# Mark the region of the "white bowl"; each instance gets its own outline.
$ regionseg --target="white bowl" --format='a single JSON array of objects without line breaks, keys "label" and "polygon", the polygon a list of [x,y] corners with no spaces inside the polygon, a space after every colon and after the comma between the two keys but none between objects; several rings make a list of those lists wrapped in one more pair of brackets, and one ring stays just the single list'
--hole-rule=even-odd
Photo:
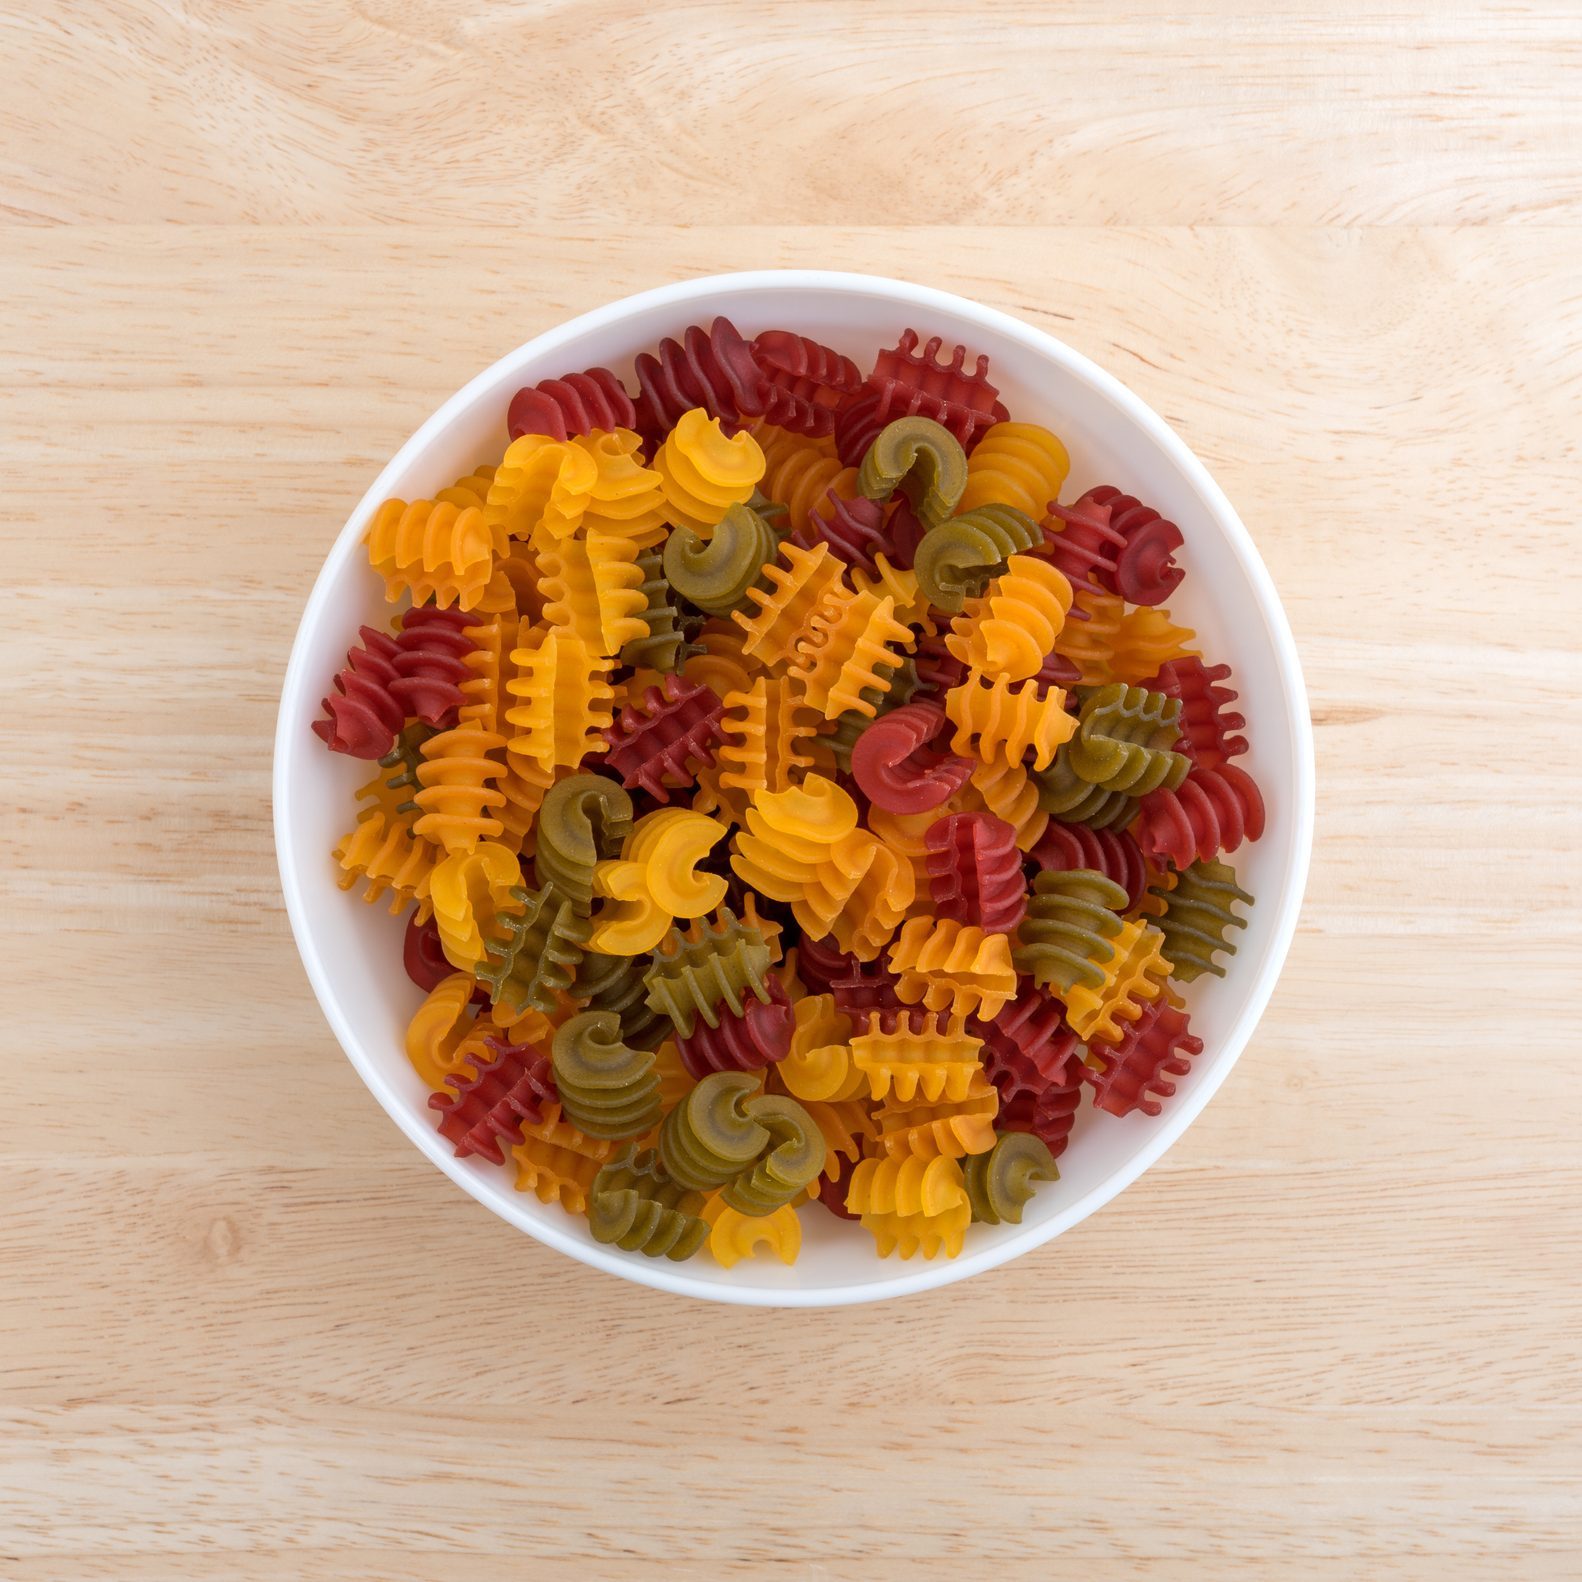
[{"label": "white bowl", "polygon": [[[1314,802],[1312,731],[1297,652],[1276,591],[1245,527],[1202,465],[1164,421],[1116,379],[1049,335],[1007,314],[946,293],[885,278],[817,271],[739,273],[682,282],[604,306],[520,346],[458,391],[401,447],[358,504],[331,548],[304,611],[286,674],[277,729],[273,787],[276,843],[288,913],[313,989],[346,1055],[385,1110],[437,1168],[494,1212],[558,1251],[623,1278],[690,1296],[762,1306],[839,1305],[913,1293],[978,1274],[1041,1245],[1108,1202],[1178,1138],[1229,1074],[1266,1006],[1293,933],[1309,864]],[[522,384],[598,364],[629,374],[634,354],[723,312],[748,336],[770,327],[791,327],[866,362],[908,326],[989,355],[992,375],[1013,417],[1052,427],[1068,444],[1074,466],[1066,495],[1105,481],[1119,484],[1179,523],[1188,575],[1169,607],[1200,633],[1206,657],[1232,665],[1252,749],[1244,763],[1263,789],[1269,817],[1263,840],[1234,854],[1239,879],[1258,899],[1225,980],[1202,979],[1187,988],[1193,1028],[1206,1047],[1159,1116],[1117,1119],[1084,1106],[1056,1182],[1042,1186],[1019,1226],[975,1226],[956,1260],[879,1260],[867,1233],[816,1208],[805,1209],[803,1252],[794,1267],[759,1259],[720,1269],[705,1254],[679,1265],[594,1243],[585,1223],[512,1188],[513,1170],[455,1157],[434,1126],[426,1088],[404,1057],[404,1028],[422,996],[401,970],[402,922],[338,889],[330,851],[352,820],[353,793],[368,766],[324,750],[309,725],[361,622],[390,616],[360,541],[369,518],[383,498],[422,498],[501,452],[508,400]]]}]

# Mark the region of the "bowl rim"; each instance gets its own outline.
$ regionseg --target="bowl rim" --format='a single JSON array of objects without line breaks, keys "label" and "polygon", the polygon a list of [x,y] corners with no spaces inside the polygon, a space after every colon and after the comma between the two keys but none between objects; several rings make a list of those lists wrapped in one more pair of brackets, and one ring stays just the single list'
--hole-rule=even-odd
[{"label": "bowl rim", "polygon": [[[1013,315],[950,292],[885,276],[840,271],[787,269],[730,272],[685,279],[623,297],[565,321],[507,352],[452,394],[397,449],[354,507],[324,558],[294,633],[278,706],[272,769],[273,830],[283,895],[297,949],[321,1010],[347,1058],[386,1113],[432,1163],[483,1206],[546,1245],[583,1263],[652,1289],[730,1305],[806,1308],[845,1306],[914,1294],[984,1273],[1049,1242],[1116,1197],[1162,1156],[1196,1119],[1235,1066],[1266,1008],[1294,936],[1310,868],[1316,796],[1312,726],[1300,657],[1279,595],[1247,528],[1205,466],[1167,422],[1119,379],[1061,340]],[[1274,652],[1294,747],[1291,834],[1286,859],[1291,877],[1278,902],[1269,949],[1214,1069],[1166,1110],[1156,1130],[1098,1185],[1025,1233],[949,1260],[929,1260],[898,1278],[800,1289],[716,1284],[688,1275],[685,1265],[644,1258],[574,1237],[546,1218],[512,1213],[486,1196],[481,1176],[463,1166],[386,1081],[353,1029],[310,937],[303,894],[297,878],[300,856],[289,816],[288,732],[303,723],[291,700],[318,684],[305,676],[307,637],[325,616],[335,575],[361,542],[364,514],[387,494],[390,480],[507,368],[640,311],[755,294],[769,288],[876,293],[921,315],[942,312],[1012,339],[1059,365],[1116,406],[1170,456],[1224,534],[1248,579]]]}]

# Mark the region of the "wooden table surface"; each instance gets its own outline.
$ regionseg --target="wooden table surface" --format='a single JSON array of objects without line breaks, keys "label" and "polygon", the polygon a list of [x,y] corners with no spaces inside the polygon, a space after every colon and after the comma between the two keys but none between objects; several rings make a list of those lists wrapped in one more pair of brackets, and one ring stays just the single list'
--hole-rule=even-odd
[{"label": "wooden table surface", "polygon": [[[4,865],[8,1116],[0,1141],[0,1574],[3,1578],[477,1578],[700,1578],[1523,1579],[1582,1573],[1582,1074],[1578,1065],[1579,500],[1582,492],[1582,12],[1565,4],[998,4],[475,4],[458,0],[5,0],[0,6],[0,373],[12,810]],[[824,265],[905,275],[1002,304],[1096,357],[1172,420],[1237,502],[1282,589],[1308,670],[1319,749],[1318,847],[1301,931],[1268,1015],[1230,1082],[1170,1156],[1114,1204],[1042,1251],[962,1287],[856,1311],[752,1314],[666,1298],[576,1267],[472,1205],[419,1158],[365,1093],[313,1004],[281,910],[269,826],[270,732],[298,610],[346,509],[409,430],[477,367],[565,316],[676,276],[758,265]]]}]

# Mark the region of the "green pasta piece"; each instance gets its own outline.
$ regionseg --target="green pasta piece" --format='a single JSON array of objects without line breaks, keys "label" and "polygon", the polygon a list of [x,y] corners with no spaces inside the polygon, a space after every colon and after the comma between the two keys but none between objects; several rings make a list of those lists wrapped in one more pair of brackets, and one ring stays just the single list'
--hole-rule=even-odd
[{"label": "green pasta piece", "polygon": [[622,1040],[632,1048],[655,1049],[672,1030],[668,1019],[654,1012],[647,1004],[645,976],[653,959],[647,955],[627,958],[591,953],[585,955],[571,989],[572,998],[587,1010],[613,1011],[620,1019]]},{"label": "green pasta piece", "polygon": [[766,564],[776,559],[780,539],[762,515],[747,506],[732,503],[706,541],[689,526],[674,527],[664,547],[663,568],[672,590],[708,614],[722,616],[745,605],[747,592],[758,583]]},{"label": "green pasta piece", "polygon": [[701,1217],[702,1193],[684,1188],[669,1175],[654,1149],[639,1150],[632,1144],[599,1170],[589,1194],[589,1226],[596,1241],[650,1256],[682,1261],[694,1255],[709,1237],[709,1223]]},{"label": "green pasta piece", "polygon": [[728,907],[720,907],[718,921],[700,919],[688,929],[673,928],[660,945],[646,974],[647,1004],[655,1013],[667,1017],[683,1037],[691,1035],[699,1014],[710,1027],[719,1026],[721,1006],[739,1018],[744,1012],[747,993],[766,1003],[771,999],[766,981],[772,962],[772,952],[759,929],[744,924]]},{"label": "green pasta piece", "polygon": [[677,622],[677,614],[659,550],[650,548],[637,557],[637,564],[643,575],[641,590],[646,602],[641,618],[647,627],[646,635],[631,640],[620,650],[620,663],[668,674],[677,669],[686,655],[686,642]]},{"label": "green pasta piece", "polygon": [[591,1138],[622,1139],[643,1135],[660,1117],[659,1079],[655,1071],[655,1055],[650,1051],[635,1049],[622,1042],[620,1020],[613,1011],[584,1012],[568,1019],[554,1034],[552,1060],[556,1085],[566,1119]]},{"label": "green pasta piece", "polygon": [[1061,745],[1052,763],[1043,770],[1033,769],[1030,776],[1037,788],[1039,807],[1062,822],[1083,824],[1098,829],[1131,822],[1138,800],[1120,791],[1110,791],[1094,786],[1077,775],[1069,763],[1069,741]]},{"label": "green pasta piece", "polygon": [[1028,1133],[1012,1132],[1000,1134],[991,1151],[968,1157],[961,1165],[973,1223],[1021,1223],[1025,1205],[1034,1196],[1038,1182],[1059,1180],[1059,1172],[1048,1146],[1039,1137]]},{"label": "green pasta piece", "polygon": [[416,813],[419,807],[414,799],[420,784],[417,774],[418,767],[425,761],[422,752],[423,744],[436,733],[435,728],[418,721],[412,721],[403,727],[390,751],[378,760],[381,766],[396,771],[384,782],[390,790],[408,789],[413,794],[397,805],[396,812]]},{"label": "green pasta piece", "polygon": [[788,505],[771,500],[756,488],[747,502],[748,508],[763,519],[781,541],[791,532]]},{"label": "green pasta piece", "polygon": [[1120,682],[1089,689],[1082,696],[1077,734],[1066,744],[1069,766],[1076,776],[1100,789],[1121,792],[1139,798],[1163,786],[1173,789],[1180,785],[1190,767],[1190,759],[1172,749],[1179,736],[1180,699]]},{"label": "green pasta piece", "polygon": [[930,529],[951,515],[959,502],[968,476],[964,447],[940,424],[922,416],[900,418],[884,426],[870,445],[858,470],[857,492],[865,498],[886,502],[898,487],[905,493],[919,522]]},{"label": "green pasta piece", "polygon": [[518,914],[502,914],[497,920],[504,938],[494,943],[483,963],[475,969],[476,979],[487,987],[492,1002],[518,1014],[529,1008],[546,1014],[555,1008],[557,995],[569,991],[591,934],[591,924],[552,885],[543,884],[532,890],[514,886],[509,894],[523,908]]},{"label": "green pasta piece", "polygon": [[1080,983],[1096,989],[1105,981],[1103,966],[1115,954],[1109,940],[1120,932],[1128,893],[1124,888],[1093,869],[1045,871],[1037,875],[1011,956],[1017,971],[1032,977],[1035,982],[1062,996]]},{"label": "green pasta piece", "polygon": [[771,1141],[762,1156],[725,1186],[721,1197],[726,1204],[747,1216],[764,1217],[789,1202],[820,1175],[826,1158],[827,1146],[823,1133],[810,1114],[791,1097],[769,1094],[749,1101],[745,1107],[755,1122],[767,1132]]},{"label": "green pasta piece", "polygon": [[969,598],[981,597],[993,579],[1002,573],[1010,556],[1028,551],[1044,541],[1041,527],[1015,506],[987,504],[931,527],[921,540],[912,564],[920,588],[938,609],[959,613]]},{"label": "green pasta piece", "polygon": [[1214,959],[1218,951],[1234,956],[1237,946],[1226,934],[1230,928],[1245,928],[1248,922],[1232,912],[1234,904],[1253,905],[1253,896],[1239,887],[1233,867],[1220,861],[1197,861],[1179,874],[1174,889],[1153,888],[1150,892],[1164,903],[1164,915],[1155,921],[1164,938],[1163,953],[1171,966],[1171,977],[1190,982],[1206,972],[1223,978],[1226,967]]},{"label": "green pasta piece", "polygon": [[703,1192],[719,1188],[753,1166],[769,1146],[769,1134],[746,1110],[747,1103],[759,1094],[760,1078],[752,1072],[723,1071],[703,1077],[665,1118],[659,1137],[659,1153],[669,1173],[684,1186]]},{"label": "green pasta piece", "polygon": [[614,780],[585,771],[558,781],[547,792],[537,820],[535,870],[540,882],[551,884],[584,915],[591,913],[593,871],[600,858],[613,856],[632,829],[633,805],[628,792]]}]

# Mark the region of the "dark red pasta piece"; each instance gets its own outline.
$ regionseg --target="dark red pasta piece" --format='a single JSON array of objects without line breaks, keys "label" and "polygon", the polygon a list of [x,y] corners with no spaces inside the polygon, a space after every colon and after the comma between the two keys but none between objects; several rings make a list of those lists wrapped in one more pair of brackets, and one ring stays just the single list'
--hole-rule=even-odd
[{"label": "dark red pasta piece", "polygon": [[991,813],[976,811],[951,814],[936,821],[925,833],[930,890],[936,917],[975,926],[992,933],[1009,933],[1020,922],[1026,910],[1027,894],[1014,827]]},{"label": "dark red pasta piece", "polygon": [[1146,605],[1159,605],[1181,582],[1185,571],[1173,561],[1174,551],[1182,546],[1183,536],[1175,523],[1113,486],[1105,485],[1090,489],[1083,498],[1109,510],[1109,526],[1122,537],[1123,543],[1116,556],[1112,579],[1113,589],[1129,602]]},{"label": "dark red pasta piece", "polygon": [[859,1161],[842,1157],[839,1161],[838,1173],[833,1180],[826,1176],[820,1176],[816,1194],[821,1204],[832,1213],[845,1220],[856,1221],[859,1217],[846,1208],[846,1200],[850,1187],[851,1178]]},{"label": "dark red pasta piece", "polygon": [[501,1140],[513,1143],[520,1139],[520,1123],[525,1119],[536,1123],[542,1121],[542,1104],[557,1098],[550,1057],[529,1043],[513,1044],[497,1037],[486,1040],[494,1055],[469,1077],[453,1073],[444,1079],[451,1091],[431,1094],[428,1105],[439,1114],[438,1130],[452,1143],[457,1157],[480,1156],[497,1165],[504,1162]]},{"label": "dark red pasta piece", "polygon": [[916,702],[903,705],[880,717],[863,731],[852,748],[851,775],[873,805],[896,814],[920,813],[942,805],[965,784],[973,769],[971,760],[927,746],[946,731],[947,720],[942,710],[933,704]]},{"label": "dark red pasta piece", "polygon": [[751,344],[752,355],[769,383],[800,403],[831,409],[838,405],[843,397],[858,390],[863,378],[855,363],[829,348],[807,337],[786,330],[770,330],[760,333]]},{"label": "dark red pasta piece", "polygon": [[1057,566],[1076,590],[1098,593],[1113,593],[1117,558],[1125,546],[1125,539],[1111,523],[1112,506],[1094,498],[1104,490],[1090,490],[1070,506],[1052,504],[1042,524],[1047,541],[1041,555]]},{"label": "dark red pasta piece", "polygon": [[856,963],[846,972],[833,978],[829,988],[839,1010],[859,1023],[863,1023],[870,1012],[901,1012],[905,1007],[898,994],[898,978],[879,962]]},{"label": "dark red pasta piece", "polygon": [[701,406],[733,433],[756,417],[767,415],[773,388],[753,356],[751,347],[731,322],[722,315],[706,330],[695,324],[684,331],[681,341],[664,338],[655,353],[641,353],[634,362],[639,394],[635,402],[636,426],[652,444],[658,442],[688,410]]},{"label": "dark red pasta piece", "polygon": [[1182,700],[1178,748],[1204,769],[1215,769],[1248,750],[1247,738],[1236,733],[1246,728],[1245,717],[1229,708],[1239,695],[1226,684],[1232,674],[1228,665],[1207,666],[1195,655],[1165,662],[1156,674],[1138,684],[1146,689]]},{"label": "dark red pasta piece", "polygon": [[826,543],[834,554],[850,566],[859,567],[871,575],[878,573],[874,556],[887,548],[883,507],[877,502],[860,497],[850,500],[841,499],[834,490],[829,490],[825,504],[810,512],[806,532],[793,532],[791,539],[803,548],[810,549],[819,541]]},{"label": "dark red pasta piece", "polygon": [[1096,1107],[1118,1117],[1137,1111],[1152,1117],[1161,1113],[1161,1101],[1175,1095],[1175,1078],[1188,1074],[1191,1060],[1203,1052],[1203,1042],[1190,1032],[1188,1014],[1162,996],[1146,1004],[1138,1021],[1128,1024],[1120,1042],[1114,1045],[1095,1042],[1088,1047],[1089,1065],[1081,1066],[1081,1078],[1092,1087]]},{"label": "dark red pasta piece", "polygon": [[998,1132],[1028,1132],[1042,1139],[1057,1159],[1067,1147],[1082,1095],[1082,1063],[1072,1059],[1061,1079],[1036,1094],[1023,1092],[1003,1102],[995,1122]]},{"label": "dark red pasta piece", "polygon": [[526,434],[541,434],[558,441],[599,431],[636,427],[637,415],[632,400],[619,379],[608,368],[596,367],[558,379],[547,379],[519,390],[510,403],[507,419],[508,432],[512,441]]},{"label": "dark red pasta piece", "polygon": [[1006,420],[1008,412],[998,398],[998,389],[988,380],[988,356],[979,354],[969,370],[966,347],[958,345],[947,359],[942,357],[943,339],[934,335],[919,349],[920,336],[913,329],[904,330],[896,347],[879,352],[867,386],[880,396],[874,414],[880,426],[903,416],[922,415],[942,424],[968,451],[992,424]]},{"label": "dark red pasta piece", "polygon": [[456,724],[456,712],[464,700],[460,685],[472,672],[464,660],[477,648],[467,629],[474,624],[475,616],[456,609],[420,605],[405,612],[392,663],[396,675],[388,690],[407,718],[416,718],[436,728],[448,728]]},{"label": "dark red pasta piece", "polygon": [[777,975],[769,973],[765,981],[771,997],[767,1003],[756,998],[747,999],[742,1016],[722,1013],[718,1027],[711,1027],[701,1017],[696,1020],[692,1035],[677,1038],[677,1047],[684,1067],[698,1081],[711,1073],[728,1070],[747,1071],[761,1069],[784,1058],[789,1051],[794,1027],[794,1014],[786,992]]},{"label": "dark red pasta piece", "polygon": [[816,939],[804,933],[797,945],[797,975],[811,994],[829,992],[833,980],[849,973],[860,965],[856,957],[839,949],[832,938]]},{"label": "dark red pasta piece", "polygon": [[409,918],[403,941],[403,966],[411,981],[426,992],[432,991],[442,981],[456,971],[443,952],[437,924],[432,917],[419,924],[415,913]]},{"label": "dark red pasta piece", "polygon": [[390,751],[405,721],[405,713],[390,691],[398,675],[393,663],[398,647],[392,636],[365,625],[359,629],[360,644],[349,649],[345,667],[333,678],[331,694],[321,701],[327,717],[313,722],[313,730],[332,750],[360,759],[377,760]]},{"label": "dark red pasta piece", "polygon": [[[1031,679],[1041,687],[1056,686],[1066,690],[1076,686],[1081,680],[1081,670],[1072,660],[1057,652],[1051,652]],[[1073,609],[1072,614],[1084,613]]]},{"label": "dark red pasta piece", "polygon": [[640,700],[624,707],[608,734],[608,746],[603,762],[618,775],[627,789],[640,788],[661,803],[668,803],[671,790],[693,784],[697,767],[713,761],[715,747],[722,734],[721,722],[724,706],[718,695],[706,686],[669,673],[659,685],[650,686]]},{"label": "dark red pasta piece", "polygon": [[1175,791],[1164,787],[1142,798],[1130,830],[1144,854],[1180,869],[1238,848],[1244,842],[1260,839],[1265,825],[1265,805],[1254,781],[1235,764],[1226,763],[1215,769],[1193,768]]},{"label": "dark red pasta piece", "polygon": [[966,679],[967,665],[950,652],[946,644],[946,632],[919,635],[913,650],[914,669],[921,688],[942,694],[961,684]]},{"label": "dark red pasta piece", "polygon": [[857,467],[884,425],[877,415],[881,394],[867,387],[844,401],[837,410],[834,421],[834,436],[838,458],[844,466]]},{"label": "dark red pasta piece", "polygon": [[1066,1088],[1081,1074],[1069,1071],[1080,1044],[1075,1033],[1068,1027],[1060,1000],[1024,978],[1015,997],[992,1022],[970,1017],[967,1029],[982,1040],[984,1069],[1005,1102],[1023,1094],[1035,1097],[1052,1088]]},{"label": "dark red pasta piece", "polygon": [[1148,883],[1148,870],[1141,851],[1131,833],[1109,829],[1096,830],[1088,826],[1052,821],[1027,855],[1043,871],[1068,871],[1084,868],[1101,874],[1127,891],[1126,911],[1139,905]]},{"label": "dark red pasta piece", "polygon": [[917,517],[909,501],[902,496],[894,500],[886,527],[886,554],[893,564],[903,569],[911,569],[923,537],[927,529]]}]

